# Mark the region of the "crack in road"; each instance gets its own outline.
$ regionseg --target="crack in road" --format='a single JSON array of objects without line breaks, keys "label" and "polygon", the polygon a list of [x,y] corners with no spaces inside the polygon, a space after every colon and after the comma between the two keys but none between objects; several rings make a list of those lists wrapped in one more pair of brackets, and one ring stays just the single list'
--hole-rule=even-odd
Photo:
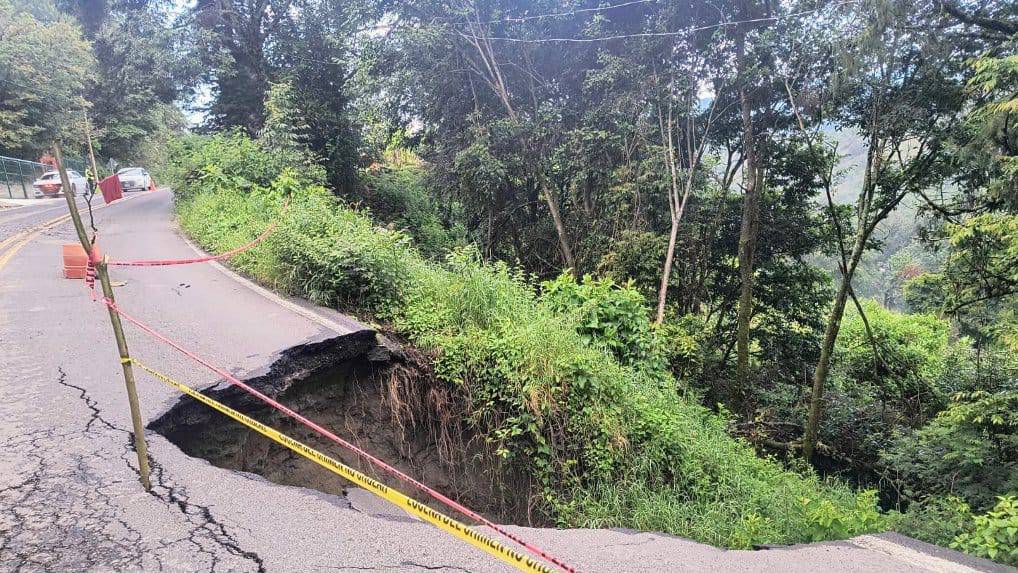
[{"label": "crack in road", "polygon": [[[27,570],[41,571],[89,570],[101,566],[112,566],[121,569],[141,566],[143,554],[136,549],[141,535],[120,518],[110,495],[102,490],[103,478],[90,470],[84,456],[73,456],[73,463],[62,466],[45,454],[56,441],[70,439],[71,435],[45,430],[14,436],[6,441],[5,448],[17,447],[23,450],[33,469],[27,479],[0,491],[3,525],[0,535],[0,554],[5,555],[0,569],[18,572]],[[115,537],[105,532],[112,522],[120,525],[126,532]],[[69,495],[68,489],[79,490]]]},{"label": "crack in road", "polygon": [[[103,416],[97,400],[84,388],[70,382],[64,368],[58,368],[57,383],[74,391],[90,414],[80,431],[35,430],[9,437],[4,442],[4,454],[21,454],[20,470],[31,468],[28,477],[0,489],[0,571],[16,573],[27,570],[38,571],[92,570],[109,566],[116,570],[157,568],[162,571],[166,566],[161,555],[184,543],[202,557],[208,572],[240,570],[238,561],[250,564],[243,568],[263,573],[267,570],[263,560],[256,552],[243,549],[228,526],[215,517],[210,508],[192,501],[185,488],[173,483],[163,466],[150,457],[153,482],[152,497],[178,510],[188,524],[187,534],[177,539],[148,539],[124,518],[124,507],[110,490],[121,483],[95,471],[89,465],[95,458],[112,460],[118,457],[138,477],[133,433],[116,425]],[[123,434],[125,439],[111,458],[99,447],[91,457],[74,454],[62,458],[53,455],[62,443],[82,438],[107,440],[111,432]],[[197,570],[192,563],[188,570]]]}]

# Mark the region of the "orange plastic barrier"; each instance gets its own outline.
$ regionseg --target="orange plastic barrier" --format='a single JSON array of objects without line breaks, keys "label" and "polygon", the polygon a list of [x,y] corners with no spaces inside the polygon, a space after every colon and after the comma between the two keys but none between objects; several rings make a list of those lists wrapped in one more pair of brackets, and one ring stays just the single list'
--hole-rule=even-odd
[{"label": "orange plastic barrier", "polygon": [[[63,273],[65,278],[74,279],[85,279],[88,262],[88,256],[80,243],[66,243],[62,245]],[[95,244],[94,248],[97,259],[101,257],[99,246]]]}]

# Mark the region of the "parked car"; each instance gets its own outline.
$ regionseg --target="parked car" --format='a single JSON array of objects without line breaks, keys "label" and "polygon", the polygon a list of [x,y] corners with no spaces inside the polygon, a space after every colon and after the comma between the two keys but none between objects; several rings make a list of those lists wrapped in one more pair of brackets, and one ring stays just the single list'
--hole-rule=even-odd
[{"label": "parked car", "polygon": [[149,189],[151,182],[151,176],[145,169],[138,167],[130,167],[122,169],[117,172],[123,191],[144,191]]},{"label": "parked car", "polygon": [[[55,170],[51,170],[46,172],[32,184],[35,198],[44,197],[56,197],[60,195],[62,191],[62,187],[59,172]],[[86,193],[89,189],[89,185],[85,177],[76,171],[68,169],[67,173],[72,192],[77,195]]]}]

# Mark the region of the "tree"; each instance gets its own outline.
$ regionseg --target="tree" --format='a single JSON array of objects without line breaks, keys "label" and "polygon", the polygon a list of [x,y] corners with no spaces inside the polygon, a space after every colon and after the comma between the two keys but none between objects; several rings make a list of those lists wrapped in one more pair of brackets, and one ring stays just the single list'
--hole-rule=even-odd
[{"label": "tree", "polygon": [[265,98],[273,83],[290,82],[294,107],[307,121],[307,145],[328,170],[330,182],[338,189],[352,185],[357,158],[357,134],[349,118],[347,84],[352,75],[351,66],[353,44],[364,26],[379,16],[379,2],[368,0],[229,0],[225,2],[200,0],[188,16],[197,58],[206,69],[201,80],[212,87],[212,98],[206,119],[206,129],[237,127],[252,135],[259,134],[266,117]]},{"label": "tree", "polygon": [[96,80],[88,95],[93,106],[90,116],[97,125],[99,149],[104,156],[116,158],[123,162],[130,162],[138,158],[143,142],[164,127],[163,108],[173,105],[183,91],[178,74],[179,61],[173,48],[173,41],[160,16],[144,10],[132,10],[110,15],[101,25],[93,39],[93,47],[98,69]]},{"label": "tree", "polygon": [[[960,76],[965,54],[941,36],[922,32],[921,13],[899,2],[878,5],[878,19],[855,11],[839,22],[850,35],[835,40],[845,47],[842,61],[854,61],[853,67],[844,66],[835,83],[825,84],[837,113],[833,117],[843,128],[856,129],[868,142],[864,171],[851,221],[843,221],[833,203],[829,204],[830,221],[837,236],[840,281],[828,317],[820,354],[813,376],[809,408],[802,446],[804,458],[813,458],[823,407],[823,391],[830,369],[831,358],[848,298],[861,310],[852,290],[852,278],[877,226],[909,195],[938,184],[944,177],[943,141],[956,125],[964,99]],[[799,111],[800,126],[805,136],[818,145],[819,127],[825,120],[819,107],[807,123],[802,111],[803,86],[788,86],[789,104]]]},{"label": "tree", "polygon": [[20,0],[0,0],[0,154],[25,156],[34,159],[51,147],[53,141],[80,126],[87,104],[84,95],[94,62],[88,45],[71,19],[59,14],[51,2],[24,2]]},{"label": "tree", "polygon": [[[679,227],[695,183],[704,154],[712,140],[711,134],[718,98],[713,97],[706,113],[701,109],[698,94],[708,59],[694,50],[690,45],[681,49],[672,49],[673,53],[683,54],[687,62],[677,62],[669,66],[669,81],[664,91],[665,104],[657,103],[658,120],[661,133],[661,141],[670,180],[669,190],[667,194],[670,219],[667,250],[665,255],[659,288],[655,323],[663,324]],[[679,94],[675,94],[675,70],[684,68],[685,76],[681,80],[684,85]],[[675,114],[676,98],[681,102],[680,114]],[[675,134],[676,124],[680,125],[678,139]],[[701,126],[697,118],[706,114]],[[682,159],[681,164],[677,159],[677,155]]]},{"label": "tree", "polygon": [[[759,155],[761,136],[753,116],[753,104],[750,93],[752,82],[746,54],[747,24],[742,24],[735,33],[735,57],[738,80],[738,94],[742,131],[742,154],[745,159],[743,164],[744,194],[738,249],[738,261],[741,286],[738,307],[736,335],[736,357],[735,396],[741,396],[745,391],[749,366],[749,354],[750,324],[753,302],[754,256],[759,228],[759,215],[761,190],[761,171],[765,168],[761,163]],[[757,12],[755,2],[742,2],[738,14],[746,21],[769,17],[769,2],[762,13]],[[769,95],[765,92],[762,97]]]},{"label": "tree", "polygon": [[[90,43],[95,62],[95,72],[85,94],[91,106],[89,118],[94,126],[93,134],[98,144],[95,151],[126,163],[137,161],[143,154],[143,149],[152,150],[147,139],[177,123],[173,105],[188,92],[193,80],[185,58],[180,54],[178,37],[168,26],[170,19],[165,3],[159,0],[57,0],[62,11],[76,18]],[[81,125],[80,117],[74,124]]]},{"label": "tree", "polygon": [[[555,275],[564,266],[579,274],[592,269],[611,246],[605,239],[664,222],[678,231],[681,205],[702,183],[697,164],[710,143],[703,133],[708,107],[698,100],[706,78],[726,69],[713,38],[720,14],[698,3],[633,4],[614,8],[587,2],[577,14],[560,15],[558,2],[541,1],[523,3],[485,0],[452,7],[436,2],[403,3],[384,58],[377,58],[377,74],[399,78],[401,86],[388,84],[385,89],[401,103],[389,106],[422,122],[421,138],[444,190],[459,196],[468,210],[468,225],[487,254],[518,260],[543,275]],[[662,258],[657,283],[669,289],[672,265]],[[695,140],[689,154],[687,134]],[[407,94],[406,85],[421,87]]]},{"label": "tree", "polygon": [[268,148],[277,151],[287,153],[299,153],[307,151],[307,134],[309,127],[306,120],[299,112],[296,107],[296,100],[292,83],[285,81],[270,85],[264,106],[266,111],[266,119],[259,135],[259,141]]},{"label": "tree", "polygon": [[269,39],[284,23],[292,4],[289,0],[198,0],[193,9],[194,31],[200,60],[207,70],[201,79],[213,87],[212,101],[208,108],[207,123],[210,128],[240,127],[253,136],[258,132],[264,119],[263,103],[270,79],[270,73],[266,50]]}]

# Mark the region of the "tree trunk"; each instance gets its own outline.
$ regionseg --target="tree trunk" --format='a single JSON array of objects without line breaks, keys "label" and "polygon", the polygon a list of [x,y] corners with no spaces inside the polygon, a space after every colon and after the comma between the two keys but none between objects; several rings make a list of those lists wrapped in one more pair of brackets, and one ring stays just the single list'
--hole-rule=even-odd
[{"label": "tree trunk", "polygon": [[541,184],[541,192],[545,199],[552,217],[556,230],[563,257],[567,266],[575,277],[579,278],[578,270],[576,266],[565,226],[562,220],[557,200],[552,192],[547,185]]},{"label": "tree trunk", "polygon": [[[741,283],[738,309],[736,341],[737,361],[736,378],[733,397],[737,405],[741,405],[741,398],[745,393],[748,375],[749,361],[749,331],[753,300],[753,261],[757,235],[758,218],[761,190],[759,169],[757,163],[757,149],[750,103],[746,92],[745,79],[740,77],[739,93],[743,131],[743,154],[745,158],[744,169],[746,180],[738,247],[739,274]],[[744,36],[739,36],[737,49],[739,74],[744,73]]]},{"label": "tree trunk", "polygon": [[663,323],[665,311],[668,286],[670,279],[670,273],[673,262],[679,222],[679,218],[673,213],[671,219],[671,226],[668,245],[659,289],[657,309],[655,323],[659,325]]},{"label": "tree trunk", "polygon": [[808,461],[812,459],[817,441],[823,398],[824,388],[829,371],[831,360],[850,289],[853,276],[863,252],[868,234],[860,229],[834,302],[825,330],[824,340],[817,366],[813,375],[809,411],[803,442],[803,457]]},{"label": "tree trunk", "polygon": [[741,397],[745,392],[748,378],[749,360],[749,333],[752,314],[754,270],[753,263],[757,238],[760,196],[759,174],[755,168],[747,181],[740,231],[738,260],[740,279],[740,294],[738,307],[736,344],[737,348],[736,393]]},{"label": "tree trunk", "polygon": [[678,226],[682,215],[678,197],[678,181],[673,140],[672,104],[669,100],[668,118],[665,123],[659,104],[658,112],[662,138],[666,144],[668,165],[670,178],[669,204],[671,223],[668,246],[660,283],[655,323],[659,325],[663,323],[667,297],[667,293],[677,237]]}]

